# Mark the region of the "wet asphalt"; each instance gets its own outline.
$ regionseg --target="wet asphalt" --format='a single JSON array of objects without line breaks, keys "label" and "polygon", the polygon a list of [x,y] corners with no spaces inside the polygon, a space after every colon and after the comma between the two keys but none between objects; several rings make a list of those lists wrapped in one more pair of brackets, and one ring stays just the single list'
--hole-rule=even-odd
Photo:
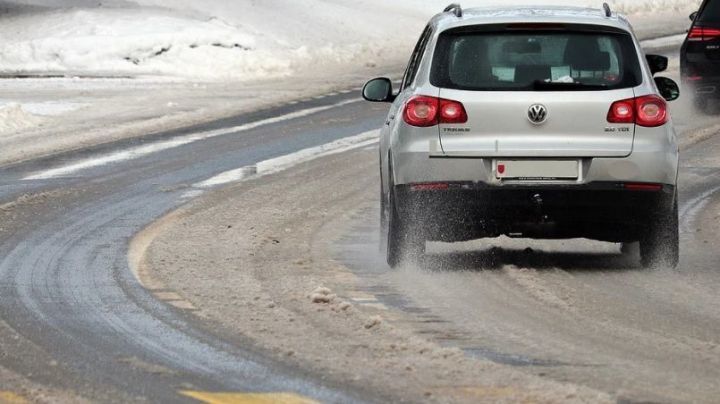
[{"label": "wet asphalt", "polygon": [[232,127],[319,106],[331,105],[358,98],[357,91],[242,115],[204,125],[50,157],[0,168],[0,205],[25,197],[24,202],[0,214],[0,317],[5,324],[0,327],[0,339],[27,341],[0,355],[0,364],[45,385],[72,390],[97,401],[125,401],[178,402],[186,399],[177,394],[182,390],[260,392],[292,392],[326,402],[351,402],[373,400],[370,392],[357,392],[326,384],[317,376],[273,362],[249,348],[229,345],[197,324],[186,314],[155,300],[136,280],[128,266],[128,244],[132,237],[150,223],[187,201],[188,186],[229,170],[374,129],[385,111],[357,102],[304,117],[213,138],[123,162],[81,170],[69,176],[43,180],[23,180],[30,174],[113,152],[194,133]]}]

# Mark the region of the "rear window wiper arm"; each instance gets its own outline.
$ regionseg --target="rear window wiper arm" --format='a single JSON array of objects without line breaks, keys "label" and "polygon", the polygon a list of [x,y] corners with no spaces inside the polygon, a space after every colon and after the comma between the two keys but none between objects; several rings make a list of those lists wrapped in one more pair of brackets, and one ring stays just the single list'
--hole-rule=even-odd
[{"label": "rear window wiper arm", "polygon": [[586,90],[602,90],[607,89],[608,85],[598,84],[582,84],[584,83],[549,82],[540,80],[536,80],[533,84],[533,90],[552,90],[563,91]]}]

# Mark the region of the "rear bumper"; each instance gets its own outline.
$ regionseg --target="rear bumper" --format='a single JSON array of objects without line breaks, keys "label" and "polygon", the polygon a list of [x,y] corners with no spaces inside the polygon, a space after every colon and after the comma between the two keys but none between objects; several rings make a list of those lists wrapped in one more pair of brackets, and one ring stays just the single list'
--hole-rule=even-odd
[{"label": "rear bumper", "polygon": [[[651,139],[641,133],[645,128],[637,130],[634,150],[631,156],[624,158],[580,158],[581,169],[580,176],[577,181],[562,181],[566,185],[576,187],[599,182],[642,182],[675,185],[677,180],[679,156],[674,137],[668,136],[664,142],[658,142],[658,135]],[[410,152],[412,153],[397,153],[394,159],[393,182],[397,185],[431,182],[466,182],[487,184],[491,186],[503,186],[503,182],[496,177],[493,158],[430,158],[424,153]]]},{"label": "rear bumper", "polygon": [[628,190],[622,183],[598,182],[584,185],[562,186],[555,185],[541,186],[492,186],[479,183],[457,182],[448,184],[448,188],[441,190],[417,190],[411,185],[399,186],[395,189],[399,212],[424,225],[427,240],[456,241],[503,235],[536,238],[568,238],[583,237],[616,242],[637,240],[652,220],[672,210],[675,194],[675,186],[665,185],[658,191]]},{"label": "rear bumper", "polygon": [[720,76],[715,77],[699,76],[691,76],[689,77],[683,77],[683,84],[689,89],[692,94],[699,96],[703,96],[712,98],[716,98],[720,97]]},{"label": "rear bumper", "polygon": [[[688,54],[686,53],[681,56],[681,75],[683,84],[692,94],[710,97],[720,97],[720,60],[710,60],[703,54]],[[690,62],[686,58],[696,59],[696,61]]]},{"label": "rear bumper", "polygon": [[[579,178],[574,181],[564,181],[563,184],[577,186],[601,182],[638,182],[676,185],[678,176],[679,152],[675,132],[671,122],[662,127],[654,128],[636,127],[631,153],[624,157],[578,157],[580,168]],[[393,149],[390,156],[392,163],[393,184],[400,185],[429,182],[459,182],[482,183],[494,186],[503,186],[503,181],[497,178],[494,165],[497,158],[491,157],[481,157],[443,156],[431,147],[432,142],[406,135]],[[526,156],[527,159],[544,158],[540,157]]]}]

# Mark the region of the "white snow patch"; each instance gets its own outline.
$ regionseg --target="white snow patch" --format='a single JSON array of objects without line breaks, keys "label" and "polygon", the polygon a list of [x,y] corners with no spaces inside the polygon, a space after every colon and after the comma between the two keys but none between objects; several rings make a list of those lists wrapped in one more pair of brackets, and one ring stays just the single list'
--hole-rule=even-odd
[{"label": "white snow patch", "polygon": [[291,72],[288,57],[278,58],[266,51],[255,48],[255,36],[239,27],[230,25],[217,18],[201,20],[174,14],[166,11],[138,9],[95,9],[91,10],[64,10],[32,14],[25,14],[4,19],[0,29],[0,55],[0,71],[5,74],[81,74],[117,76],[122,75],[134,76],[151,75],[221,79],[237,79],[287,75]]},{"label": "white snow patch", "polygon": [[321,304],[325,304],[333,302],[337,297],[329,288],[323,287],[318,287],[308,296],[312,303]]},{"label": "white snow patch", "polygon": [[[87,103],[67,101],[47,101],[45,102],[24,102],[19,104],[23,111],[32,115],[45,116],[57,116],[78,110],[90,105]],[[9,105],[17,105],[17,103],[13,101],[0,99],[0,108]]]},{"label": "white snow patch", "polygon": [[12,100],[0,99],[0,135],[6,135],[37,126],[42,122],[44,117],[59,116],[82,108],[90,104],[65,101],[31,102],[17,102]]},{"label": "white snow patch", "polygon": [[[0,27],[0,73],[128,76],[135,77],[147,75],[210,81],[236,80],[241,81],[292,76],[299,72],[326,72],[329,67],[341,68],[373,66],[407,56],[427,20],[446,6],[449,0],[373,0],[361,1],[279,0],[270,2],[211,0],[200,2],[192,0],[135,0],[140,6],[125,6],[82,8],[60,8],[42,12],[30,12],[3,17]],[[659,13],[688,13],[697,8],[699,0],[610,0],[613,9],[646,20]],[[601,0],[504,0],[463,2],[463,6],[560,5],[600,7]]]},{"label": "white snow patch", "polygon": [[41,180],[55,178],[69,175],[86,169],[138,158],[142,156],[173,148],[185,145],[203,139],[199,136],[189,136],[166,141],[164,141],[117,152],[99,157],[90,159],[82,160],[78,162],[39,173],[23,178],[23,180]]},{"label": "white snow patch", "polygon": [[687,35],[688,34],[679,34],[666,37],[642,41],[641,45],[645,48],[650,48],[648,49],[676,46],[680,46],[684,41]]},{"label": "white snow patch", "polygon": [[282,171],[301,163],[310,161],[315,159],[369,146],[378,143],[378,131],[374,130],[353,136],[339,139],[329,143],[300,150],[296,152],[285,155],[275,158],[262,161],[253,166],[247,166],[225,172],[217,175],[207,180],[193,185],[196,188],[208,188],[239,181],[250,177],[254,177],[266,175]]},{"label": "white snow patch", "polygon": [[14,132],[34,126],[38,124],[40,120],[38,117],[34,116],[25,110],[21,104],[17,103],[10,103],[0,106],[0,135]]},{"label": "white snow patch", "polygon": [[381,325],[383,321],[382,317],[378,315],[374,315],[376,316],[372,316],[365,321],[364,327],[367,329],[372,329],[377,327]]},{"label": "white snow patch", "polygon": [[140,146],[74,162],[63,166],[50,169],[27,176],[22,180],[43,180],[65,176],[91,168],[135,159],[143,156],[219,136],[228,135],[253,129],[262,126],[307,116],[320,112],[352,103],[358,102],[358,100],[348,100],[336,104],[302,110],[284,115],[254,122],[234,127],[215,130],[177,137],[169,140],[156,142],[151,144]]},{"label": "white snow patch", "polygon": [[[700,1],[692,0],[612,0],[608,2],[613,10],[630,15],[635,14],[644,14],[662,11],[686,11],[689,9],[696,10],[700,6]],[[589,2],[588,6],[592,6],[597,7],[597,2]]]}]

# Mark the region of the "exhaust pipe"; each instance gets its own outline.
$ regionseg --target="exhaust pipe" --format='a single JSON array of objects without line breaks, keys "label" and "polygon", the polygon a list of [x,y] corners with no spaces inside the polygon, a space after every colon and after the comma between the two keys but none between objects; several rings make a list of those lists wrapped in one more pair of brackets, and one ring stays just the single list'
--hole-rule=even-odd
[{"label": "exhaust pipe", "polygon": [[717,90],[716,86],[704,86],[696,88],[696,94],[714,94]]}]

